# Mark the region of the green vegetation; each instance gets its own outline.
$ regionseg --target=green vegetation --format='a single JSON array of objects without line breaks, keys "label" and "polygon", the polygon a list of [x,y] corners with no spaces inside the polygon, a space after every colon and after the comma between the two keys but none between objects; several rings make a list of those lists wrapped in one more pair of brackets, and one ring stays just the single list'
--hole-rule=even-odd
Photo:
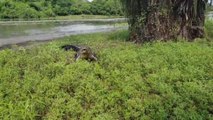
[{"label": "green vegetation", "polygon": [[44,22],[42,23],[46,22],[46,23],[50,22],[63,21],[88,21],[98,19],[111,19],[124,18],[123,16],[111,15],[110,16],[106,15],[70,15],[66,16],[58,16],[45,18],[35,19],[27,19],[27,20],[23,18],[14,19],[12,20],[4,19],[0,19],[0,24],[5,23],[17,23],[17,21],[20,23],[31,23],[29,24],[36,23],[40,23]]},{"label": "green vegetation", "polygon": [[52,17],[57,16],[78,15],[84,14],[91,15],[123,15],[123,14],[119,0],[94,0],[93,2],[89,2],[86,0],[18,0],[20,1],[14,0],[1,0],[0,3],[0,18],[3,19],[27,19],[36,18],[36,19]]},{"label": "green vegetation", "polygon": [[207,12],[209,12],[213,11],[213,6],[207,6]]},{"label": "green vegetation", "polygon": [[205,29],[206,36],[208,39],[212,39],[213,37],[213,21],[211,20],[207,20],[205,23],[205,27],[206,31]]},{"label": "green vegetation", "polygon": [[207,11],[213,11],[213,3],[212,5],[213,1],[213,0],[208,0],[210,1],[208,5],[207,6]]},{"label": "green vegetation", "polygon": [[[0,51],[0,119],[61,119],[134,119],[191,119],[195,120],[208,119],[212,119],[213,113],[213,42],[202,39],[195,42],[159,42],[147,43],[143,45],[137,45],[126,41],[128,33],[124,31],[112,33],[103,33],[84,35],[80,35],[68,37],[42,45],[29,48],[16,47]],[[91,63],[82,60],[75,63],[73,57],[74,51],[65,52],[58,47],[65,44],[74,44],[91,46],[98,55],[100,61]],[[212,29],[208,26],[207,31]]]},{"label": "green vegetation", "polygon": [[87,19],[105,19],[114,18],[118,18],[122,16],[111,15],[113,16],[99,15],[70,15],[68,16],[57,16],[52,19],[61,20],[77,20],[82,19],[80,20]]}]

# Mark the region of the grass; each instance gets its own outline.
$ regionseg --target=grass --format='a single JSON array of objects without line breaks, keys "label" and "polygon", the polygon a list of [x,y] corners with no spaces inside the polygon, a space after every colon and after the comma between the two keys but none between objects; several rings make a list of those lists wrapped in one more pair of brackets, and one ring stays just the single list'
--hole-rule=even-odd
[{"label": "grass", "polygon": [[213,20],[208,20],[205,22],[205,26],[206,36],[211,40],[213,37]]},{"label": "grass", "polygon": [[208,4],[207,9],[206,11],[209,12],[213,11],[213,6],[209,6]]},{"label": "grass", "polygon": [[[47,119],[51,120],[68,119],[93,119],[97,120],[110,119],[139,119],[150,120],[154,119],[158,120],[173,119],[193,119],[191,120],[213,119],[213,42],[202,39],[194,42],[161,42],[149,43],[142,45],[137,45],[126,41],[128,34],[126,30],[112,33],[103,33],[83,35],[72,36],[31,48],[25,48],[19,47],[0,51],[0,119]],[[74,62],[73,57],[74,51],[65,52],[58,47],[65,44],[88,45],[97,53],[99,58],[98,62],[90,63],[82,60]]]},{"label": "grass", "polygon": [[5,21],[3,22],[10,21],[37,21],[52,20],[80,20],[95,19],[106,19],[121,18],[125,18],[122,16],[118,16],[112,15],[106,16],[108,15],[70,15],[66,16],[59,16],[46,18],[34,19],[26,19],[28,20],[24,19],[0,19],[0,21]]},{"label": "grass", "polygon": [[102,19],[117,18],[121,18],[124,16],[116,16],[110,15],[112,16],[100,15],[71,15],[67,16],[57,16],[52,19],[64,20],[68,20],[79,19]]}]

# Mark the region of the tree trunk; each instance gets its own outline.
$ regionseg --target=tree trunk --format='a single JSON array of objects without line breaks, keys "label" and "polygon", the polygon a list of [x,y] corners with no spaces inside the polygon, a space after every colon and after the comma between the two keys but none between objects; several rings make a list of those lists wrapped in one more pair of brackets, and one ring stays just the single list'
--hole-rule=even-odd
[{"label": "tree trunk", "polygon": [[195,39],[196,38],[200,38],[204,37],[204,26],[205,16],[204,14],[207,1],[201,0],[123,0],[126,2],[123,2],[126,8],[127,15],[129,19],[128,24],[129,22],[130,28],[129,26],[130,32],[130,40],[141,43],[148,41],[160,40],[164,41],[168,40],[175,39],[179,36],[186,39],[191,41]]}]

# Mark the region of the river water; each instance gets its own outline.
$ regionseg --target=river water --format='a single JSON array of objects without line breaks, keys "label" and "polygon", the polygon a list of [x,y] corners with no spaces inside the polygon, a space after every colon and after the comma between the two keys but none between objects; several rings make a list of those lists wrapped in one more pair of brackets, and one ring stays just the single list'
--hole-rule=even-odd
[{"label": "river water", "polygon": [[50,40],[67,36],[79,34],[84,34],[100,32],[106,32],[121,29],[127,29],[127,26],[124,24],[118,24],[120,23],[124,23],[125,19],[120,18],[118,19],[101,19],[77,21],[56,20],[46,21],[35,21],[31,22],[27,21],[17,22],[0,22],[0,47],[7,45],[23,43],[31,41],[43,41]]}]

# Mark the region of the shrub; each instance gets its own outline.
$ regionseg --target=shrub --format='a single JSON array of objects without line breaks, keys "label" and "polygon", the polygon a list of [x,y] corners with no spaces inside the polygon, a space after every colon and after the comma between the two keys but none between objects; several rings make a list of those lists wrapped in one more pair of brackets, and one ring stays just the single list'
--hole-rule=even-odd
[{"label": "shrub", "polygon": [[[0,52],[0,119],[198,119],[212,119],[213,97],[212,99],[213,83],[213,46],[212,42],[195,42],[191,43],[187,42],[148,43],[144,45],[136,45],[132,43],[124,42],[128,34],[126,31],[112,33],[103,33],[73,36],[39,46],[28,49],[24,48],[15,51],[7,49]],[[91,63],[81,60],[75,63],[73,57],[74,51],[65,52],[58,47],[65,44],[84,44],[92,47],[94,51],[98,54],[99,60]]]},{"label": "shrub", "polygon": [[208,38],[209,36],[209,39],[213,40],[213,20],[207,20],[205,23],[205,27],[206,31],[205,29],[206,35]]},{"label": "shrub", "polygon": [[2,7],[0,11],[1,11],[1,18],[36,18],[40,17],[39,11],[38,13],[35,9],[31,8],[28,4],[25,4],[21,2],[20,2],[5,1],[1,3],[2,5]]}]

